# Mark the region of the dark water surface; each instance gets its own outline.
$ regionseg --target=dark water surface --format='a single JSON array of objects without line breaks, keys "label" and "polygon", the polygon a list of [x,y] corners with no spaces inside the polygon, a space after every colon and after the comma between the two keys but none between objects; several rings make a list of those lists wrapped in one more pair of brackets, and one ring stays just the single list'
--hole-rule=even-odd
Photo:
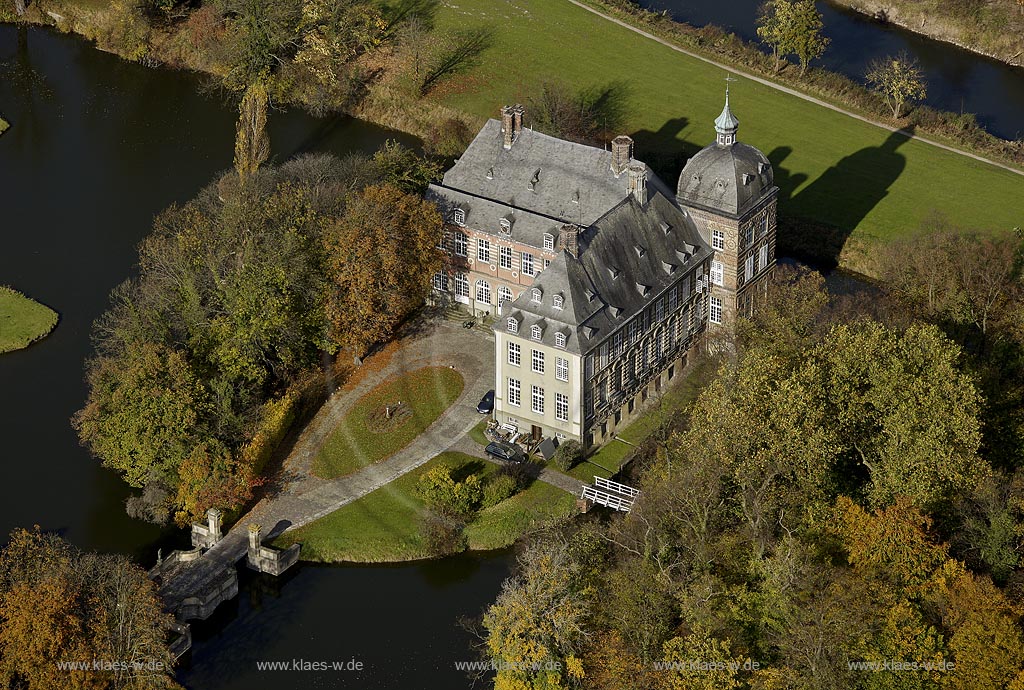
[{"label": "dark water surface", "polygon": [[[928,85],[927,103],[941,110],[974,113],[982,126],[997,136],[1011,140],[1024,136],[1024,70],[894,26],[880,23],[864,15],[820,1],[816,5],[823,16],[824,32],[832,41],[822,59],[814,63],[863,82],[869,64],[872,60],[905,51],[917,57],[925,73]],[[657,11],[667,10],[674,19],[698,26],[716,24],[748,40],[758,40],[756,33],[757,12],[762,0],[639,0],[640,6]]]},{"label": "dark water surface", "polygon": [[[62,321],[49,337],[29,349],[0,356],[0,462],[4,470],[0,501],[0,536],[19,525],[60,531],[81,548],[127,553],[151,565],[157,549],[188,540],[183,531],[164,533],[127,518],[122,507],[128,491],[114,473],[103,469],[79,446],[68,419],[84,402],[83,364],[91,353],[90,326],[108,305],[109,291],[131,274],[138,242],[149,232],[154,214],[172,203],[186,201],[232,162],[235,111],[218,97],[200,96],[198,78],[187,73],[146,69],[101,52],[82,40],[45,31],[0,26],[0,112],[13,126],[0,140],[0,280],[59,311]],[[299,566],[281,580],[243,575],[240,597],[197,628],[192,660],[180,673],[186,686],[200,690],[239,688],[468,688],[468,682],[451,662],[471,657],[469,635],[455,627],[458,615],[475,615],[495,596],[509,566],[507,553],[404,566],[365,568]],[[374,151],[387,139],[414,140],[350,118],[316,119],[299,112],[274,112],[270,127],[274,156],[280,161],[306,149],[331,152]],[[321,673],[256,671],[256,660],[362,661],[365,671]]]}]

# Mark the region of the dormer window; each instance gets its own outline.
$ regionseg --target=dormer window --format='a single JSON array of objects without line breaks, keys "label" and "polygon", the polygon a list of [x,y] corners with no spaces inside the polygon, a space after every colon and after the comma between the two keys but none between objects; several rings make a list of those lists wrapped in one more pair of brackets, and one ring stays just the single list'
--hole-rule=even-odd
[{"label": "dormer window", "polygon": [[617,278],[621,271],[617,268],[612,266],[608,266],[608,271],[610,275],[613,280]]},{"label": "dormer window", "polygon": [[646,251],[645,248],[639,245],[634,245],[634,249],[638,257],[641,258],[645,255]]},{"label": "dormer window", "polygon": [[508,218],[500,218],[500,226],[502,233],[507,234],[511,234],[511,220]]},{"label": "dormer window", "polygon": [[540,341],[542,338],[542,330],[539,325],[535,325],[531,327],[531,338],[536,341]]},{"label": "dormer window", "polygon": [[671,231],[673,227],[669,224],[664,222],[660,222],[660,227],[664,234],[668,235]]},{"label": "dormer window", "polygon": [[542,290],[538,288],[532,288],[532,302],[536,303],[540,303],[542,299]]},{"label": "dormer window", "polygon": [[466,214],[464,209],[460,208],[455,208],[452,212],[452,222],[460,226],[464,226]]},{"label": "dormer window", "polygon": [[507,319],[507,331],[514,334],[518,332],[518,320],[512,316]]},{"label": "dormer window", "polygon": [[557,309],[563,309],[563,299],[562,295],[555,295],[552,299],[552,306]]},{"label": "dormer window", "polygon": [[562,348],[566,348],[566,335],[560,331],[555,334],[555,343],[556,347]]},{"label": "dormer window", "polygon": [[745,186],[750,184],[754,179],[754,175],[747,173],[742,173],[742,184]]},{"label": "dormer window", "polygon": [[543,242],[544,250],[549,251],[553,251],[555,244],[555,235],[548,233],[544,235]]}]

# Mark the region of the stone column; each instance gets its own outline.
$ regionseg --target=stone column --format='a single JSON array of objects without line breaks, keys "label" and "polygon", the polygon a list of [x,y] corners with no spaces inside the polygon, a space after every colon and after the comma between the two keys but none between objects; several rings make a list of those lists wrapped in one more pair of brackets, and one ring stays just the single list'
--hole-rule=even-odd
[{"label": "stone column", "polygon": [[206,515],[209,534],[209,538],[211,546],[221,540],[222,536],[222,515],[221,511],[215,508],[209,508]]},{"label": "stone column", "polygon": [[249,539],[248,548],[250,558],[254,560],[258,558],[261,545],[261,537],[262,529],[260,525],[256,523],[250,523],[248,527],[248,535]]}]

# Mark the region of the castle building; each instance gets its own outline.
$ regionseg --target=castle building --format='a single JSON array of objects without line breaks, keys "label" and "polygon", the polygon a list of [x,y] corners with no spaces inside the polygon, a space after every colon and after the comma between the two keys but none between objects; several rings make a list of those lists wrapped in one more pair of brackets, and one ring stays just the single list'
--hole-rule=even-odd
[{"label": "castle building", "polygon": [[587,447],[604,442],[679,373],[704,332],[729,332],[737,314],[753,309],[753,297],[774,266],[776,189],[769,160],[759,150],[736,141],[738,122],[730,110],[728,90],[724,110],[715,123],[716,140],[687,161],[674,194],[646,164],[633,157],[633,140],[626,136],[615,137],[610,151],[558,139],[524,127],[522,106],[503,107],[501,121],[489,120],[459,160],[428,193],[447,219],[444,246],[452,260],[447,270],[434,276],[436,296],[466,305],[474,313],[495,315],[495,417],[502,423],[538,437],[579,440]]}]

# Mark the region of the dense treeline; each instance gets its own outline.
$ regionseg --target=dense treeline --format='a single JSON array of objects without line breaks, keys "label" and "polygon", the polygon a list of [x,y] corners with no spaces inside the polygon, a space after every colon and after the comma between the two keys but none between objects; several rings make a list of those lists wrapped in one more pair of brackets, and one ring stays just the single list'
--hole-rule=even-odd
[{"label": "dense treeline", "polygon": [[431,274],[441,266],[439,212],[420,197],[423,185],[437,170],[403,148],[391,144],[373,157],[304,156],[277,167],[255,170],[243,185],[235,173],[226,174],[188,203],[167,209],[156,218],[153,234],[140,244],[140,276],[116,288],[112,307],[95,325],[97,355],[87,366],[89,400],[74,420],[81,439],[105,464],[119,471],[131,486],[146,488],[142,496],[129,501],[129,512],[160,523],[172,515],[181,524],[212,507],[237,508],[247,500],[267,457],[289,427],[305,375],[319,369],[324,354],[346,350],[350,358],[385,338],[428,294]]},{"label": "dense treeline", "polygon": [[[830,296],[819,273],[780,266],[765,303],[739,330],[735,356],[723,361],[717,378],[640,451],[633,478],[644,491],[630,514],[593,518],[525,546],[517,571],[483,619],[487,655],[499,663],[495,688],[695,689],[846,688],[1024,688],[1024,594],[1021,444],[1024,404],[1020,389],[1024,317],[1020,237],[946,236],[933,228],[896,248],[884,259],[890,289]],[[857,669],[858,662],[929,663],[930,670],[870,671]]]},{"label": "dense treeline", "polygon": [[143,570],[122,556],[82,553],[57,536],[40,532],[38,527],[33,531],[16,529],[0,554],[0,683],[5,688],[31,689],[70,688],[96,690],[169,690],[181,687],[173,679],[172,659],[165,641],[174,617],[164,612],[155,585]]}]

